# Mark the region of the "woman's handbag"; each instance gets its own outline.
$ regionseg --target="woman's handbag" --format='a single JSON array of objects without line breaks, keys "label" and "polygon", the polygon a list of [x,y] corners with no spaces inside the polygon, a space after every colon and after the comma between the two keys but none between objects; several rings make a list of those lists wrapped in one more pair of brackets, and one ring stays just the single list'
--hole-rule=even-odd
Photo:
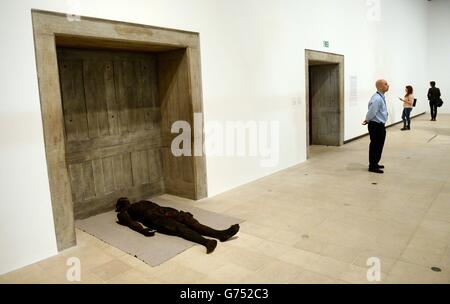
[{"label": "woman's handbag", "polygon": [[437,108],[438,107],[441,107],[443,105],[443,101],[440,97],[439,99],[436,103]]}]

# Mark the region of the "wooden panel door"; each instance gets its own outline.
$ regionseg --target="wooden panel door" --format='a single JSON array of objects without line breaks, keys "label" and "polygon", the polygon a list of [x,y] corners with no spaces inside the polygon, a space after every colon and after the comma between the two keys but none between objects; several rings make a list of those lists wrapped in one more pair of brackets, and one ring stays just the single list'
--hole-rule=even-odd
[{"label": "wooden panel door", "polygon": [[162,192],[164,187],[163,181],[161,147],[161,112],[158,100],[156,63],[154,55],[128,52],[96,51],[69,49],[58,49],[58,59],[64,116],[66,147],[66,155],[71,183],[75,217],[82,218],[113,208],[117,199],[125,195],[132,199],[141,199]]},{"label": "wooden panel door", "polygon": [[179,120],[185,121],[189,123],[191,127],[191,140],[193,137],[194,128],[193,121],[193,114],[191,100],[191,92],[189,84],[189,77],[188,60],[186,50],[180,50],[160,53],[157,58],[159,75],[158,88],[161,103],[163,143],[162,150],[165,189],[167,193],[195,199],[194,168],[194,158],[191,156],[173,156],[171,149],[171,142],[179,133],[171,133],[171,127],[173,123]]},{"label": "wooden panel door", "polygon": [[339,146],[339,114],[339,72],[337,63],[330,65],[319,65],[310,67],[310,139],[310,143],[314,145],[322,145]]}]

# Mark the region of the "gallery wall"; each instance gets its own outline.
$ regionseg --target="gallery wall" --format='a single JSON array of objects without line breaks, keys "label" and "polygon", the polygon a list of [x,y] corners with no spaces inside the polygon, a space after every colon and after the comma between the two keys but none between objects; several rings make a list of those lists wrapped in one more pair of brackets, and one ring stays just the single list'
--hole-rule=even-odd
[{"label": "gallery wall", "polygon": [[[444,13],[437,9],[441,20],[429,22],[432,3],[422,0],[348,0],[344,1],[326,0],[285,0],[281,1],[257,0],[139,0],[117,1],[93,0],[88,1],[24,0],[20,1],[3,1],[0,5],[0,35],[2,42],[0,61],[1,96],[0,111],[1,174],[0,241],[0,274],[13,270],[51,256],[57,253],[47,174],[30,9],[39,9],[193,31],[200,33],[204,112],[206,123],[247,122],[277,122],[279,130],[276,161],[269,166],[263,166],[261,162],[269,156],[207,156],[208,191],[211,196],[305,161],[306,157],[305,92],[305,48],[345,55],[345,140],[351,139],[368,132],[362,125],[370,96],[375,92],[374,84],[377,78],[386,78],[392,86],[387,98],[390,114],[389,123],[400,121],[402,106],[397,97],[404,95],[404,85],[414,85],[419,102],[414,114],[427,110],[426,94],[429,75],[428,64],[434,66],[430,55],[428,26],[443,27],[448,24]],[[430,73],[438,79],[446,75]],[[329,47],[324,47],[324,40],[329,41]],[[442,81],[442,88],[449,86]],[[444,60],[446,54],[439,52]]]},{"label": "gallery wall", "polygon": [[438,113],[450,113],[450,29],[450,1],[446,0],[433,0],[431,5],[429,5],[428,26],[428,40],[427,42],[429,55],[428,78],[436,82],[436,86],[440,88],[444,103],[442,107],[438,109]]}]

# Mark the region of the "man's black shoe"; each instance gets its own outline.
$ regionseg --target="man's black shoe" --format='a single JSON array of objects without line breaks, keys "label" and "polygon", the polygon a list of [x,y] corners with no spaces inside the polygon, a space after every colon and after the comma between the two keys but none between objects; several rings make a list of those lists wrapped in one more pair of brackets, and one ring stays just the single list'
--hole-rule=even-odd
[{"label": "man's black shoe", "polygon": [[382,169],[376,168],[369,168],[369,170],[367,171],[374,173],[382,174],[385,172],[381,170]]},{"label": "man's black shoe", "polygon": [[380,169],[384,169],[385,168],[384,165],[377,165],[377,168]]}]

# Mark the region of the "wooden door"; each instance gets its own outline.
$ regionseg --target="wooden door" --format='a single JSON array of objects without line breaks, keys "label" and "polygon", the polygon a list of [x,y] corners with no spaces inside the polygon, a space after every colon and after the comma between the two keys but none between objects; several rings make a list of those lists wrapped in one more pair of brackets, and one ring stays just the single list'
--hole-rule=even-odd
[{"label": "wooden door", "polygon": [[[191,101],[191,90],[189,84],[189,71],[188,60],[186,50],[183,49],[174,51],[159,53],[157,57],[157,63],[159,75],[158,80],[158,90],[161,103],[161,107],[162,119],[161,124],[163,137],[162,152],[165,192],[185,197],[195,200],[194,168],[193,157],[189,156],[174,156],[171,150],[171,144],[173,139],[179,135],[178,133],[171,133],[171,127],[174,122],[179,121],[183,121],[188,122],[191,127],[191,140],[193,140],[194,131],[192,106]],[[191,151],[193,146],[191,143]]]},{"label": "wooden door", "polygon": [[340,122],[339,117],[340,113],[339,106],[339,66],[336,64],[328,64],[322,65],[310,66],[310,73],[309,77],[310,83],[310,144],[317,145],[339,146]]},{"label": "wooden door", "polygon": [[164,188],[161,159],[161,113],[158,99],[156,61],[154,55],[147,53],[78,50],[65,48],[58,50],[58,61],[64,117],[66,148],[66,156],[71,184],[75,218],[81,218],[112,209],[119,197],[126,196],[132,199],[140,199],[163,192]]}]

